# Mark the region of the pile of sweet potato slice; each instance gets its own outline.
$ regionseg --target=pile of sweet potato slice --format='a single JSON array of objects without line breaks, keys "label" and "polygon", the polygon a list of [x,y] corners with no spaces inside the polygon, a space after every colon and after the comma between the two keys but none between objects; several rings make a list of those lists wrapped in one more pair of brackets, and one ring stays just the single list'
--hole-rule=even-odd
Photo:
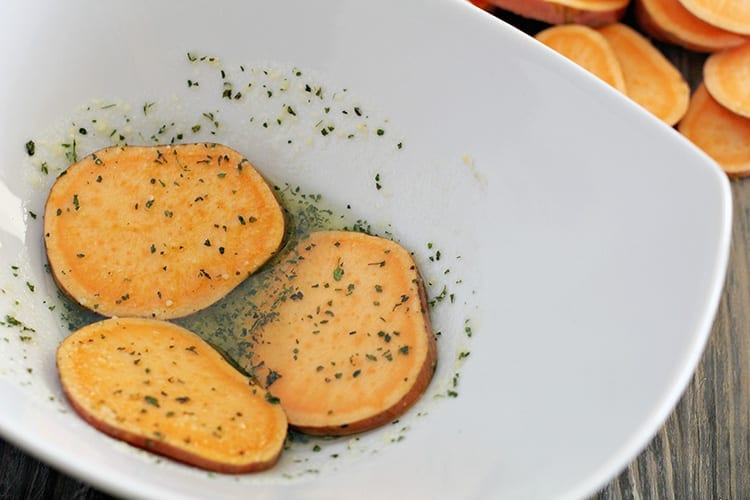
[{"label": "pile of sweet potato slice", "polygon": [[[633,0],[544,0],[526,1],[504,0],[484,0],[473,2],[489,11],[497,7],[521,16],[555,25],[537,33],[536,38],[593,73],[641,105],[670,126],[676,125],[679,131],[718,163],[730,177],[750,176],[750,2],[713,0]],[[709,54],[704,67],[704,82],[691,92],[685,80],[674,65],[650,42],[649,37],[660,42],[676,45],[692,51]],[[630,7],[639,31],[619,23]]]}]

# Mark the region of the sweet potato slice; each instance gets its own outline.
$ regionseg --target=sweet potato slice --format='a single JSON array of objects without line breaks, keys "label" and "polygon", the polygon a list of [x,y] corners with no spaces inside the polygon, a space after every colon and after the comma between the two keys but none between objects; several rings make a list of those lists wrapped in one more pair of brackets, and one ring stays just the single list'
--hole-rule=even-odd
[{"label": "sweet potato slice", "polygon": [[742,177],[750,175],[750,119],[736,114],[727,109],[714,100],[702,83],[693,94],[688,111],[678,126],[679,131],[716,161],[730,177]]},{"label": "sweet potato slice", "polygon": [[598,29],[614,51],[622,69],[628,96],[670,126],[676,124],[686,112],[690,97],[690,88],[680,73],[664,55],[645,38],[633,29],[623,24],[617,23]]},{"label": "sweet potato slice", "polygon": [[750,3],[746,0],[679,0],[685,8],[701,19],[708,23],[728,31],[746,35],[750,35]]},{"label": "sweet potato slice", "polygon": [[287,422],[282,408],[272,400],[268,393],[234,368],[214,349],[194,333],[168,322],[156,320],[128,318],[124,319],[107,319],[87,326],[66,337],[57,350],[57,366],[64,393],[77,413],[87,422],[108,435],[161,455],[201,468],[226,473],[241,473],[267,469],[275,463],[283,447],[287,430]]},{"label": "sweet potato slice", "polygon": [[284,217],[280,206],[266,182],[247,160],[230,148],[214,144],[188,144],[172,146],[115,146],[93,153],[68,168],[57,180],[50,191],[45,210],[44,237],[51,270],[60,288],[82,305],[106,316],[150,317],[164,319],[180,317],[201,309],[220,299],[271,257],[279,248],[284,232]]},{"label": "sweet potato slice", "polygon": [[366,430],[387,423],[405,411],[419,398],[429,384],[436,365],[436,345],[428,314],[424,287],[411,255],[399,245],[389,240],[356,232],[325,231],[313,233],[299,243],[293,255],[276,273],[275,285],[268,289],[267,304],[273,303],[270,322],[249,329],[248,337],[253,346],[253,373],[281,402],[292,427],[304,432],[323,435],[344,435]]},{"label": "sweet potato slice", "polygon": [[635,5],[636,18],[639,25],[646,33],[657,40],[681,46],[689,50],[700,52],[712,52],[741,45],[746,41],[745,37],[712,25],[695,16],[689,11],[677,0],[636,0]]},{"label": "sweet potato slice", "polygon": [[550,27],[536,34],[538,40],[600,78],[623,93],[627,93],[627,88],[621,66],[612,48],[603,36],[594,29],[581,25],[562,25]]},{"label": "sweet potato slice", "polygon": [[625,13],[629,0],[486,0],[491,4],[524,17],[546,22],[550,24],[563,24],[572,23],[593,26],[600,26],[619,21]]},{"label": "sweet potato slice", "polygon": [[704,83],[711,96],[723,106],[740,115],[750,118],[750,42],[741,46],[712,54],[706,61],[704,67]]}]

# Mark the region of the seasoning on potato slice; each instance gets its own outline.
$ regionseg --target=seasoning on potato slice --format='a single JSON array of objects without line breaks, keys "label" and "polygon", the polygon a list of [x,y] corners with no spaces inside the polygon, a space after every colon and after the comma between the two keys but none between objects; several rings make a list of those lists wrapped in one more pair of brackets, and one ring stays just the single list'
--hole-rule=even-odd
[{"label": "seasoning on potato slice", "polygon": [[737,114],[750,118],[750,41],[743,45],[712,54],[706,61],[704,67],[704,81],[706,88],[713,98],[722,105]]},{"label": "seasoning on potato slice", "polygon": [[436,366],[436,344],[429,317],[423,284],[413,259],[403,247],[389,240],[356,232],[325,231],[313,233],[298,244],[291,257],[278,268],[264,299],[268,310],[265,320],[248,326],[247,340],[253,344],[251,364],[255,375],[281,403],[292,427],[307,433],[327,435],[351,434],[387,423],[407,410],[427,388]]},{"label": "seasoning on potato slice", "polygon": [[113,437],[193,466],[224,473],[241,473],[267,469],[275,463],[283,447],[287,430],[287,421],[281,406],[274,403],[268,393],[234,368],[214,349],[194,333],[168,322],[148,319],[122,318],[104,320],[87,326],[73,333],[62,342],[57,351],[57,367],[64,392],[76,412],[92,426]]},{"label": "seasoning on potato slice", "polygon": [[284,236],[284,217],[281,208],[269,186],[248,160],[232,149],[218,144],[202,143],[170,146],[115,146],[98,151],[73,164],[58,178],[50,191],[45,210],[44,239],[52,273],[61,289],[82,305],[105,316],[130,316],[166,319],[184,316],[209,306],[224,296],[277,252]]}]

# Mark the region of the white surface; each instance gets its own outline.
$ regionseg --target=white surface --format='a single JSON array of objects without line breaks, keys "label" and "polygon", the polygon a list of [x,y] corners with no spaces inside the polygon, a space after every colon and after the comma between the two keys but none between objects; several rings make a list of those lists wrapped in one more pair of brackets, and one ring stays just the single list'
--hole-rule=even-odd
[{"label": "white surface", "polygon": [[[589,494],[617,473],[644,447],[677,402],[703,350],[723,283],[731,225],[731,200],[726,179],[714,164],[675,133],[603,85],[518,32],[459,0],[351,2],[107,2],[4,1],[0,6],[0,53],[4,75],[0,83],[0,177],[2,197],[0,319],[11,314],[37,329],[32,342],[19,342],[17,329],[0,327],[0,433],[39,458],[115,494],[144,497],[363,498],[574,498]],[[187,51],[218,56],[226,66],[297,67],[367,108],[372,128],[385,122],[386,136],[326,142],[300,122],[280,136],[247,123],[248,113],[270,109],[260,101],[235,113],[222,110],[219,134],[200,138],[223,141],[245,153],[269,179],[301,185],[389,230],[416,252],[428,276],[440,281],[450,265],[458,304],[436,308],[441,368],[428,395],[404,421],[410,426],[403,441],[383,447],[393,428],[330,446],[344,454],[363,443],[360,455],[328,462],[301,451],[299,456],[320,465],[319,473],[296,473],[305,466],[288,459],[267,473],[238,477],[211,475],[152,457],[110,440],[84,424],[62,401],[54,367],[54,348],[66,332],[58,327],[59,314],[48,310],[57,293],[44,272],[40,223],[27,212],[40,213],[50,178],[32,175],[35,158],[28,159],[22,145],[31,138],[50,156],[55,138],[63,138],[93,99],[132,103],[134,117],[144,102],[158,102],[160,112],[184,117],[184,126],[203,112],[224,106],[219,92],[209,91],[210,67],[189,65]],[[449,384],[460,349],[472,351],[461,370],[457,398],[436,398]],[[440,246],[444,257],[440,265],[428,260],[427,241]],[[201,79],[200,92],[187,90],[187,78]],[[470,341],[463,333],[464,320],[470,320],[474,334]],[[383,190],[374,189],[374,174],[381,174]]]}]

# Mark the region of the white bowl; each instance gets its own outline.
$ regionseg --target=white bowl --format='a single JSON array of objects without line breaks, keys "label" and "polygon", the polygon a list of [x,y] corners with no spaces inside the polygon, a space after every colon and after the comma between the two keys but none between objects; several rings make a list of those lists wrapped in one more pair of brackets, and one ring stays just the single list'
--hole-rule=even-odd
[{"label": "white bowl", "polygon": [[[0,322],[0,433],[46,462],[114,494],[139,497],[368,498],[572,498],[591,494],[636,457],[669,414],[694,370],[708,336],[723,283],[731,225],[731,198],[727,180],[715,164],[670,129],[608,87],[514,29],[460,0],[349,2],[341,0],[275,2],[7,1],[0,6],[0,58],[3,62],[0,167]],[[85,154],[119,139],[131,143],[208,140],[226,143],[244,153],[273,183],[324,196],[324,203],[353,220],[366,219],[375,233],[392,235],[413,251],[428,281],[439,348],[439,368],[426,395],[398,423],[351,439],[296,441],[273,470],[243,477],[209,474],[118,443],[83,423],[62,396],[54,364],[54,348],[69,331],[65,309],[45,267],[40,219],[48,186],[72,158]],[[34,157],[24,149],[33,140]]]}]

